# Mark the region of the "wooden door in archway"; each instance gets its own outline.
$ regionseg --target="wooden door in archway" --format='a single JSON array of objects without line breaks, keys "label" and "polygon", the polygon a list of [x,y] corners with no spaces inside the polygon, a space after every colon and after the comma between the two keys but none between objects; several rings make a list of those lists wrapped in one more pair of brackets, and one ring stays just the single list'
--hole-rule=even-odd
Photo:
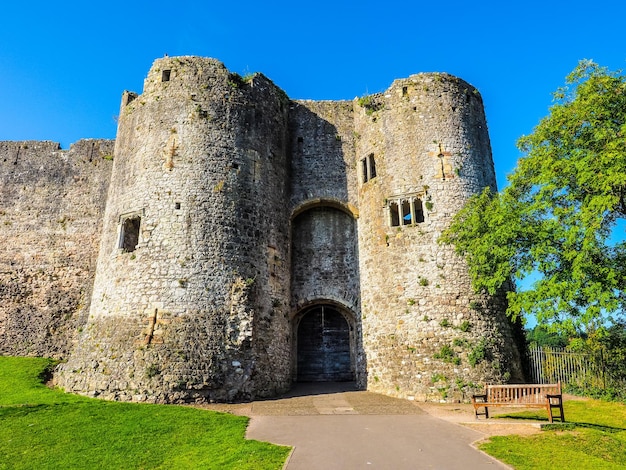
[{"label": "wooden door in archway", "polygon": [[349,381],[354,380],[351,364],[350,339],[350,327],[344,316],[335,308],[329,305],[318,305],[306,312],[301,319],[298,326],[297,341],[297,377],[299,382],[318,381]]}]

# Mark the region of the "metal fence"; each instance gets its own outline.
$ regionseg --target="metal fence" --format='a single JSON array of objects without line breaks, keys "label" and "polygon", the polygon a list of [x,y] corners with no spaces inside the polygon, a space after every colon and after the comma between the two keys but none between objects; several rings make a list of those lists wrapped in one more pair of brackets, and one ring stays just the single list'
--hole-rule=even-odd
[{"label": "metal fence", "polygon": [[601,355],[595,356],[589,354],[545,347],[532,346],[529,350],[531,380],[535,383],[555,383],[559,381],[565,384],[583,387],[606,388],[606,373],[603,359]]}]

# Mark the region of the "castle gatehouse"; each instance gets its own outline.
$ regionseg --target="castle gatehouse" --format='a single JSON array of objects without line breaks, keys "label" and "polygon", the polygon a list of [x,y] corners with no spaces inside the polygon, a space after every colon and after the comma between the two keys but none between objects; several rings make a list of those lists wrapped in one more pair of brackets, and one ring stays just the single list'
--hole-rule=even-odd
[{"label": "castle gatehouse", "polygon": [[[65,359],[56,372],[57,384],[69,391],[118,400],[169,402],[250,400],[286,392],[295,381],[355,381],[360,388],[415,400],[463,400],[484,382],[522,381],[518,328],[505,315],[505,294],[493,296],[473,292],[466,264],[451,247],[439,244],[438,237],[470,196],[496,184],[488,132],[480,93],[465,81],[444,73],[419,74],[394,81],[385,92],[347,101],[294,101],[260,73],[245,78],[230,72],[218,60],[196,57],[168,57],[156,60],[146,77],[142,93],[123,92],[116,141],[84,140],[65,151],[48,142],[0,142],[4,200],[8,202],[2,228],[0,329],[5,337],[3,354],[47,354]],[[21,250],[6,248],[19,240]]]}]

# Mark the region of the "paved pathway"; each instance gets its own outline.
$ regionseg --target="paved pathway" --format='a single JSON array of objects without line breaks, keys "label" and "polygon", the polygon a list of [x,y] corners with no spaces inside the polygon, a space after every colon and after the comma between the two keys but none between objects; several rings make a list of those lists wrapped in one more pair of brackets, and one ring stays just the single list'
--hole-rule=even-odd
[{"label": "paved pathway", "polygon": [[508,467],[472,447],[471,443],[484,437],[483,433],[431,416],[413,402],[388,397],[374,393],[354,390],[344,384],[309,385],[300,383],[290,394],[278,399],[258,401],[239,405],[222,405],[223,410],[252,417],[247,434],[248,438],[293,446],[293,451],[286,465],[286,470],[381,469],[398,470],[440,469],[445,470],[504,469]]}]

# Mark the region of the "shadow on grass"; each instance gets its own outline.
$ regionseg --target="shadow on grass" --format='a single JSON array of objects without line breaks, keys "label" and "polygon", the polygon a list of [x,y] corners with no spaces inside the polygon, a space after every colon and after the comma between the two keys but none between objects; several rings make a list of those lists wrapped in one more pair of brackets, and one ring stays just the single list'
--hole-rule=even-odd
[{"label": "shadow on grass", "polygon": [[50,411],[56,413],[61,413],[67,410],[72,410],[87,409],[90,405],[87,403],[50,403],[32,404],[28,403],[26,404],[0,405],[0,418],[9,418],[19,416],[25,416],[33,414],[37,414],[43,411]]},{"label": "shadow on grass", "polygon": [[17,405],[0,405],[0,417],[9,417],[19,415],[26,415],[35,412],[39,411],[50,406],[46,404],[21,404]]},{"label": "shadow on grass", "polygon": [[601,425],[590,423],[580,422],[576,422],[571,424],[573,424],[577,427],[592,429],[605,432],[612,433],[617,433],[626,431],[626,428]]},{"label": "shadow on grass", "polygon": [[548,418],[536,415],[526,415],[504,414],[502,415],[498,415],[497,418],[503,418],[520,421],[535,421],[546,422],[546,424],[541,424],[541,429],[546,430],[572,430],[576,428],[587,428],[609,433],[617,433],[626,431],[626,427],[619,427],[583,422],[572,421],[548,423]]}]

